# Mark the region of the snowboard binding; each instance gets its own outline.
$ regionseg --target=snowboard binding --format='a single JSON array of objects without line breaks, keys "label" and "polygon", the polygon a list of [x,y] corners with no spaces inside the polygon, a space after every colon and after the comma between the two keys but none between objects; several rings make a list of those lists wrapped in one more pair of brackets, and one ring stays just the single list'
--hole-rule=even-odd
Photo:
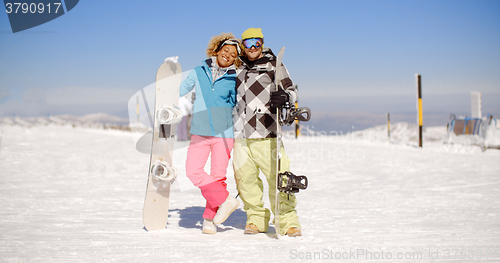
[{"label": "snowboard binding", "polygon": [[284,106],[280,109],[281,113],[280,124],[290,126],[295,120],[304,121],[304,122],[309,121],[311,116],[311,112],[309,108],[307,107],[297,108],[292,104],[288,102],[286,102]]},{"label": "snowboard binding", "polygon": [[160,161],[158,161],[152,166],[151,171],[153,178],[159,181],[165,182],[169,182],[172,184],[175,180],[177,176],[177,170],[170,165],[169,163]]},{"label": "snowboard binding", "polygon": [[308,180],[306,176],[301,175],[301,176],[294,175],[294,174],[288,171],[281,173],[278,174],[278,190],[287,194],[297,193],[300,191],[298,190],[303,190],[307,188],[308,184]]},{"label": "snowboard binding", "polygon": [[168,125],[169,124],[175,124],[181,122],[183,116],[181,110],[177,107],[173,106],[175,107],[165,105],[159,109],[158,108],[157,114],[159,123]]}]

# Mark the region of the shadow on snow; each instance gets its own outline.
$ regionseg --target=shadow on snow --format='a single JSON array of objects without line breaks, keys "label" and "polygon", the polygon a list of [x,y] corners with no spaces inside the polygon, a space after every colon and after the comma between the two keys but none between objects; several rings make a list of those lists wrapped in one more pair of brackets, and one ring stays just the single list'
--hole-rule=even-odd
[{"label": "shadow on snow", "polygon": [[[196,228],[201,229],[201,225],[203,224],[203,220],[202,216],[204,212],[205,208],[198,206],[194,206],[192,207],[187,207],[183,209],[175,209],[170,212],[178,212],[180,217],[179,226],[185,228]],[[245,230],[246,221],[247,217],[245,212],[240,209],[237,209],[228,217],[226,221],[220,225],[218,227],[219,232],[224,232],[228,230],[235,229]]]}]

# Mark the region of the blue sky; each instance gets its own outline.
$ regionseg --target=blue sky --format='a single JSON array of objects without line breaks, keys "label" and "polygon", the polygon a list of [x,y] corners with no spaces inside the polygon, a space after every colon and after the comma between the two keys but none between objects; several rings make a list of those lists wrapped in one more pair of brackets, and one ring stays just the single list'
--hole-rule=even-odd
[{"label": "blue sky", "polygon": [[265,37],[265,45],[277,51],[282,46],[286,47],[284,61],[294,82],[299,85],[301,101],[318,111],[352,112],[415,112],[415,72],[422,75],[424,103],[424,112],[461,113],[467,114],[470,110],[470,90],[483,92],[483,110],[500,116],[500,1],[494,0],[374,1],[348,0],[320,1],[229,1],[225,2],[149,0],[145,1],[105,0],[84,0],[65,15],[37,27],[13,34],[6,12],[0,16],[0,116],[30,116],[67,113],[80,115],[90,113],[103,112],[126,117],[128,100],[134,93],[152,83],[157,69],[166,57],[176,55],[185,70],[189,70],[200,64],[205,57],[204,51],[210,38],[223,32],[232,32],[238,37],[248,27],[261,27]]}]

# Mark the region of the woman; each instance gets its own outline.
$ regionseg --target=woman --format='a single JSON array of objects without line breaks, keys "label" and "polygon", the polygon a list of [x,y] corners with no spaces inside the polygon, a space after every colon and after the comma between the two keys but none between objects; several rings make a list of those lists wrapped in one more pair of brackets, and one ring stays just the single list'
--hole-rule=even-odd
[{"label": "woman", "polygon": [[[224,222],[227,218],[239,205],[239,201],[230,196],[226,188],[226,172],[234,142],[232,118],[232,109],[236,102],[235,84],[236,80],[236,68],[240,63],[238,56],[240,52],[239,41],[230,33],[224,33],[214,37],[210,40],[206,51],[208,58],[199,66],[195,68],[181,84],[180,89],[180,96],[184,96],[194,88],[195,92],[195,100],[193,106],[193,117],[190,132],[192,136],[188,151],[186,165],[186,172],[188,177],[196,187],[199,187],[203,196],[206,200],[206,206],[203,216],[204,220],[202,232],[206,234],[215,234],[217,230],[216,225]],[[203,170],[210,154],[211,162],[210,175]]]}]

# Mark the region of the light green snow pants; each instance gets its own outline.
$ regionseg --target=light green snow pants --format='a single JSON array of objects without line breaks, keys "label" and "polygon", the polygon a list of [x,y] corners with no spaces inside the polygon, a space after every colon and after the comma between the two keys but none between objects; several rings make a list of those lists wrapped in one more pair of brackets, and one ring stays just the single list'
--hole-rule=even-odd
[{"label": "light green snow pants", "polygon": [[[276,169],[276,161],[273,152],[276,148],[277,141],[275,137],[265,139],[235,139],[233,151],[233,162],[235,178],[239,195],[244,204],[244,209],[247,214],[247,224],[254,223],[261,232],[267,232],[269,227],[270,213],[269,209],[264,208],[263,195],[263,183],[259,176],[260,170],[265,175],[269,188],[269,197],[271,205],[271,209],[274,213],[275,209]],[[295,195],[288,195],[281,192],[278,197],[280,208],[280,224],[281,234],[284,235],[289,228],[296,227],[301,228],[295,208],[297,203]],[[290,161],[286,155],[283,147],[280,148],[281,156],[280,172],[285,171],[289,171]]]}]

